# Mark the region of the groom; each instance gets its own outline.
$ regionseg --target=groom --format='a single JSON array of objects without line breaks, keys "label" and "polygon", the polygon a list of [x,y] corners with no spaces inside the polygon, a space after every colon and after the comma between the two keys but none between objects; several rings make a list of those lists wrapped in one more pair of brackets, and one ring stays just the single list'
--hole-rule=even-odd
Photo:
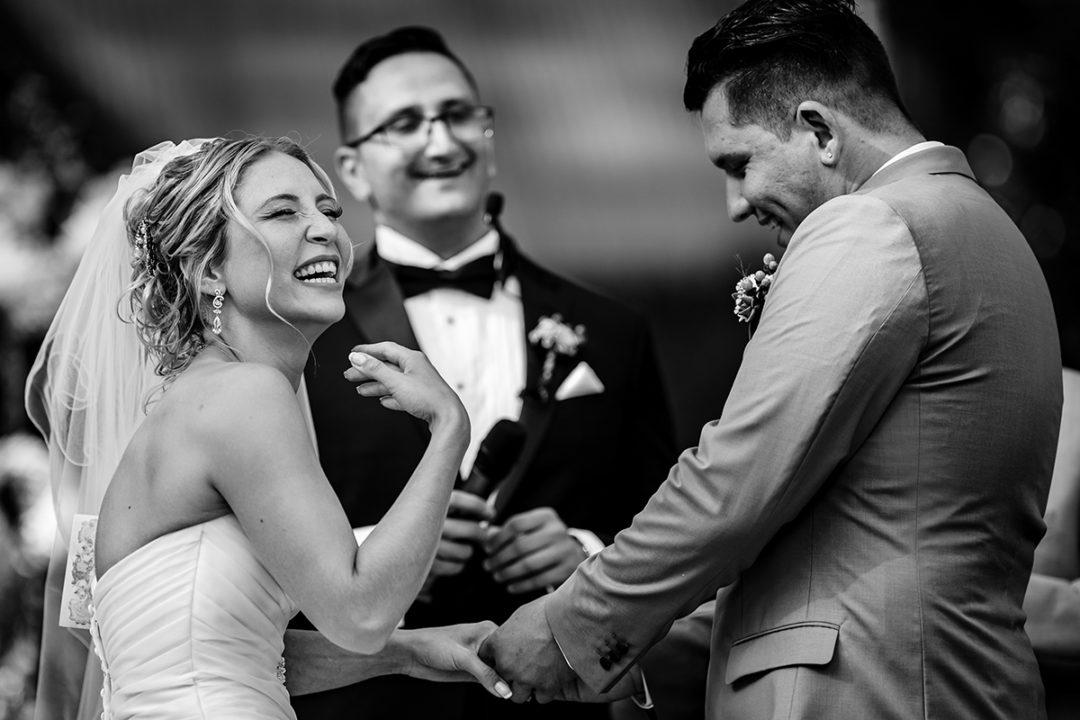
[{"label": "groom", "polygon": [[1021,607],[1046,502],[1061,408],[1061,365],[1052,304],[1035,259],[1017,228],[976,181],[960,150],[925,140],[904,111],[883,46],[846,0],[749,0],[695,40],[689,53],[684,103],[701,117],[708,158],[726,174],[728,211],[736,222],[752,218],[776,231],[787,251],[775,273],[740,371],[719,419],[702,428],[699,446],[686,451],[634,523],[552,594],[519,609],[490,639],[483,653],[513,686],[515,701],[578,697],[610,689],[674,621],[720,588],[732,586],[714,625],[706,705],[709,718],[1042,718],[1043,694]]}]

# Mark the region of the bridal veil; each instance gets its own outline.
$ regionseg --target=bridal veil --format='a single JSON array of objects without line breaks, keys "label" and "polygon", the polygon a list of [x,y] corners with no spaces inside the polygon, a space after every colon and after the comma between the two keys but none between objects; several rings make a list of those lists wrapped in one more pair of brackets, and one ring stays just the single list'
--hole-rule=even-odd
[{"label": "bridal veil", "polygon": [[147,398],[162,383],[138,338],[134,326],[123,319],[131,310],[121,299],[131,280],[133,255],[125,228],[125,208],[132,195],[151,186],[168,161],[197,151],[206,140],[191,140],[176,144],[166,141],[136,155],[131,173],[121,178],[116,192],[104,210],[68,290],[47,333],[26,384],[26,406],[31,419],[47,441],[50,460],[50,478],[58,527],[46,579],[42,643],[35,720],[89,720],[100,715],[101,670],[92,654],[88,632],[60,626],[61,600],[72,521],[76,514],[97,515],[105,491],[126,446],[145,415]]}]

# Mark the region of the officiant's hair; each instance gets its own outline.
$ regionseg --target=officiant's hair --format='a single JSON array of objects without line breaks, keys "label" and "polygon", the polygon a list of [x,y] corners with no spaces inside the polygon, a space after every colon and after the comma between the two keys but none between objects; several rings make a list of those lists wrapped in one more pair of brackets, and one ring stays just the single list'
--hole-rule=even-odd
[{"label": "officiant's hair", "polygon": [[459,57],[452,52],[441,35],[432,28],[421,26],[405,26],[365,40],[356,47],[339,72],[331,90],[336,103],[341,138],[346,138],[351,129],[348,99],[354,89],[366,79],[373,68],[388,58],[401,54],[429,52],[444,56],[456,65],[461,71],[475,94],[479,97],[479,89],[471,72]]},{"label": "officiant's hair", "polygon": [[[205,346],[211,299],[200,291],[202,281],[212,267],[224,261],[226,249],[226,229],[230,219],[240,224],[265,245],[261,235],[238,208],[234,194],[247,168],[266,153],[277,151],[305,163],[329,195],[337,197],[329,178],[302,147],[290,138],[247,137],[239,139],[218,139],[206,142],[197,152],[178,157],[166,164],[154,182],[143,192],[131,196],[125,209],[125,222],[129,242],[133,248],[132,281],[122,302],[121,318],[133,323],[145,348],[157,361],[156,372],[169,382],[190,363],[194,356]],[[267,276],[268,309],[286,324],[292,325],[268,305],[272,273]],[[215,341],[229,351],[228,345],[215,336]],[[272,264],[274,257],[267,246],[267,254]]]},{"label": "officiant's hair", "polygon": [[700,113],[710,92],[723,82],[731,118],[736,125],[757,124],[785,140],[790,136],[791,121],[800,102],[813,99],[846,113],[869,130],[879,132],[913,124],[903,105],[885,49],[876,35],[856,13],[854,0],[749,0],[722,17],[713,28],[696,37],[688,53],[683,101],[687,111]]}]

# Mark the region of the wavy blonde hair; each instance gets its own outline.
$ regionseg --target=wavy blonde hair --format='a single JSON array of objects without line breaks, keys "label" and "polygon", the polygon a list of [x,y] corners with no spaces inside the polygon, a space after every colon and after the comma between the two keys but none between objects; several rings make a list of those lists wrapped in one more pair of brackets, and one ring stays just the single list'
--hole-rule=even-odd
[{"label": "wavy blonde hair", "polygon": [[[178,375],[207,343],[204,335],[208,325],[210,299],[199,291],[203,279],[211,268],[224,260],[227,223],[230,219],[240,224],[266,245],[264,240],[236,205],[235,192],[247,167],[266,153],[276,151],[298,159],[310,168],[329,195],[337,198],[329,178],[301,146],[289,138],[252,137],[240,139],[219,139],[207,142],[197,152],[169,161],[152,185],[130,199],[124,213],[127,236],[133,248],[132,281],[125,295],[130,314],[126,319],[134,324],[145,349],[157,362],[155,372],[168,383]],[[269,304],[270,279],[268,275],[266,295],[269,310],[289,325]],[[231,351],[228,345],[215,337],[214,341]]]}]

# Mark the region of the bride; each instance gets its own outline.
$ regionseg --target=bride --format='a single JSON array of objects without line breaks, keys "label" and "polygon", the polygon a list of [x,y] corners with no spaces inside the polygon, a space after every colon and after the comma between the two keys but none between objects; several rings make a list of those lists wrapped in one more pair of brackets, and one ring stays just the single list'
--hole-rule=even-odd
[{"label": "bride", "polygon": [[[468,419],[460,401],[421,354],[387,342],[353,349],[346,374],[362,396],[426,421],[430,434],[429,446],[403,493],[373,533],[359,548],[339,503],[321,471],[298,392],[312,341],[343,314],[342,285],[352,259],[352,247],[338,220],[342,213],[327,175],[292,140],[251,138],[160,145],[141,155],[106,211],[31,375],[27,404],[60,461],[57,504],[93,509],[100,498],[91,630],[104,675],[101,694],[106,718],[293,718],[285,683],[284,637],[287,620],[301,610],[328,640],[290,641],[289,670],[304,678],[305,690],[325,689],[309,667],[335,667],[325,683],[352,681],[393,670],[442,681],[474,676],[496,695],[508,696],[510,690],[474,654],[493,624],[394,632],[431,567],[454,478],[469,437]],[[129,281],[123,292],[111,278]]]}]

